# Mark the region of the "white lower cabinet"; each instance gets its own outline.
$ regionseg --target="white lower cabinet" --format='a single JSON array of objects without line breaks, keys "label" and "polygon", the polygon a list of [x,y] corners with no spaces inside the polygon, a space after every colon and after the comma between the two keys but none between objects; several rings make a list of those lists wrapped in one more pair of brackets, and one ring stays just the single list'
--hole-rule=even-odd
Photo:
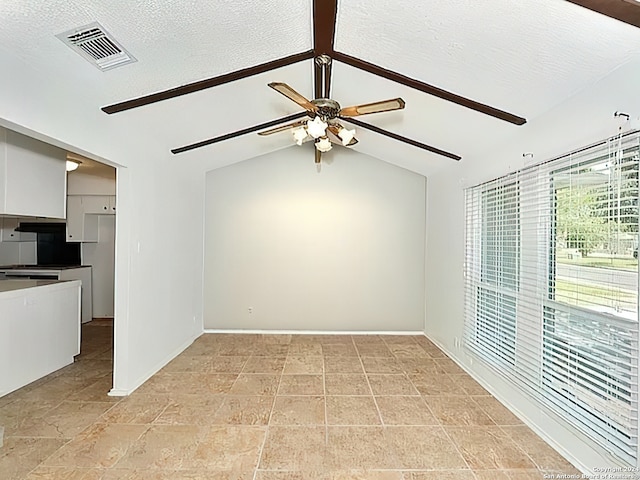
[{"label": "white lower cabinet", "polygon": [[75,281],[55,283],[32,280],[4,280],[0,285],[0,397],[72,363],[80,351],[80,297],[81,281]]}]

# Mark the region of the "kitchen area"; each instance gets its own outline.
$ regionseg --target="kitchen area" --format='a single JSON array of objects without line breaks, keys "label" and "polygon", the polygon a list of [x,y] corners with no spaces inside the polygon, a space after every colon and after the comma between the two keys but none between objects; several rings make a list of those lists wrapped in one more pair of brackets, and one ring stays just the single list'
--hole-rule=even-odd
[{"label": "kitchen area", "polygon": [[80,352],[81,325],[96,320],[112,324],[114,313],[115,227],[116,205],[115,168],[53,146],[0,126],[0,397],[70,364]]}]

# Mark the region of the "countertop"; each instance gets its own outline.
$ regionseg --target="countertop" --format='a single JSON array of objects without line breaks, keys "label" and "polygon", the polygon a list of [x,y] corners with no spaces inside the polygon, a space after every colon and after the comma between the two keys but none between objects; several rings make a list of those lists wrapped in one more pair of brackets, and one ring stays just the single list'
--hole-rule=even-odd
[{"label": "countertop", "polygon": [[0,280],[0,293],[8,292],[30,288],[37,287],[45,286],[54,284],[69,283],[69,281],[47,280],[43,280],[27,279],[23,280],[19,279],[8,279],[6,280]]},{"label": "countertop", "polygon": [[40,271],[38,270],[57,271],[70,269],[85,268],[89,268],[91,265],[77,265],[73,266],[63,265],[5,265],[0,267],[0,271]]}]

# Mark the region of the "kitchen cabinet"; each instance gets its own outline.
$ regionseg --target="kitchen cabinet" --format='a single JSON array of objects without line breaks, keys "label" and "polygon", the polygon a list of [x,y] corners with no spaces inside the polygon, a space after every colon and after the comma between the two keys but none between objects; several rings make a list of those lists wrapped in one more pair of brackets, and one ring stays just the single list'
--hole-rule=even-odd
[{"label": "kitchen cabinet", "polygon": [[10,130],[0,127],[0,214],[19,216],[38,216],[61,219],[65,218],[66,196],[66,151]]},{"label": "kitchen cabinet", "polygon": [[90,195],[81,196],[85,214],[115,214],[116,210],[115,203],[115,196]]},{"label": "kitchen cabinet", "polygon": [[99,220],[98,215],[114,215],[116,212],[116,197],[107,195],[69,195],[67,198],[67,242],[99,242]]},{"label": "kitchen cabinet", "polygon": [[0,242],[26,242],[31,241],[35,242],[37,239],[36,233],[30,232],[19,232],[15,230],[21,222],[30,221],[34,221],[28,219],[13,217],[0,218]]},{"label": "kitchen cabinet", "polygon": [[99,237],[98,218],[96,215],[85,215],[84,202],[85,197],[81,196],[67,196],[67,219],[66,223],[67,227],[67,242],[97,242]]}]

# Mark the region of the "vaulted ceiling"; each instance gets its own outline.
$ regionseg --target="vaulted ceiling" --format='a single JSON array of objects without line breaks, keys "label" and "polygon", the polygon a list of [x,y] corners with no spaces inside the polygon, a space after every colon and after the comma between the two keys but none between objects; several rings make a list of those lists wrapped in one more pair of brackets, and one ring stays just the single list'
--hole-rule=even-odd
[{"label": "vaulted ceiling", "polygon": [[[367,116],[365,121],[389,131],[465,157],[502,141],[516,129],[525,128],[365,71],[345,59],[354,58],[530,121],[629,61],[640,58],[640,28],[575,4],[617,4],[622,11],[616,15],[633,23],[640,8],[631,0],[569,2],[560,0],[421,1],[338,0],[334,47],[343,57],[333,64],[332,97],[344,106],[400,97],[406,101],[406,109]],[[215,1],[123,0],[6,0],[0,3],[0,68],[3,76],[15,74],[1,64],[51,80],[52,95],[65,95],[64,101],[91,119],[106,106],[314,50],[313,0],[219,0]],[[300,107],[266,87],[272,81],[286,82],[308,98],[314,98],[312,58],[253,76],[108,116],[107,124],[126,125],[144,150],[168,152],[179,147],[299,112]],[[103,73],[55,38],[57,34],[99,21],[138,61]],[[206,162],[211,168],[290,146],[293,140],[285,133],[266,138],[251,134],[174,156],[175,162]],[[451,164],[452,160],[360,128],[356,150],[425,174]],[[332,4],[332,0],[316,0],[317,8]],[[29,98],[29,92],[19,91],[17,84],[15,94]],[[46,103],[35,108],[51,108]]]}]

